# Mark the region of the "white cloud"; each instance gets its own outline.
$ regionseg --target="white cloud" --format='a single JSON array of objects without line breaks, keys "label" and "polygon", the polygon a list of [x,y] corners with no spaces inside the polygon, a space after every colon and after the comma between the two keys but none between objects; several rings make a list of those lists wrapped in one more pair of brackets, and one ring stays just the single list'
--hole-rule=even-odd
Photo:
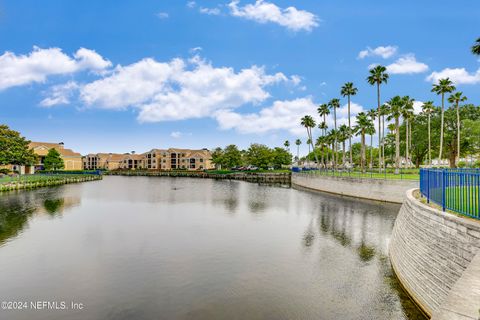
[{"label": "white cloud", "polygon": [[190,8],[194,8],[196,6],[196,2],[194,1],[188,1],[187,3],[187,7]]},{"label": "white cloud", "polygon": [[75,91],[78,90],[79,87],[77,83],[73,81],[70,81],[65,84],[57,85],[50,88],[49,96],[41,101],[39,105],[46,107],[51,107],[56,105],[65,104],[70,104],[70,99]]},{"label": "white cloud", "polygon": [[83,86],[80,90],[80,98],[87,106],[110,109],[124,109],[131,106],[139,110],[139,122],[154,122],[206,117],[212,116],[217,110],[226,109],[234,109],[246,104],[254,104],[262,102],[271,95],[264,89],[270,85],[283,82],[287,83],[298,84],[297,77],[288,78],[282,73],[266,74],[264,68],[255,66],[238,71],[227,67],[216,67],[196,56],[189,60],[175,59],[169,62],[158,62],[152,59],[148,58],[127,66],[119,66],[108,76]]},{"label": "white cloud", "polygon": [[167,19],[169,18],[169,14],[166,12],[159,12],[155,15],[160,19]]},{"label": "white cloud", "polygon": [[415,101],[413,102],[414,114],[418,114],[417,115],[422,112],[422,108],[424,104],[424,102],[420,101]]},{"label": "white cloud", "polygon": [[220,15],[221,13],[220,9],[218,8],[207,8],[201,7],[199,10],[200,13],[210,15]]},{"label": "white cloud", "polygon": [[[215,115],[221,129],[227,130],[234,129],[240,133],[246,134],[255,133],[263,133],[280,130],[287,130],[291,133],[297,135],[303,135],[305,130],[300,124],[300,117],[308,114],[314,116],[318,125],[323,119],[318,118],[317,111],[318,105],[309,97],[292,100],[282,101],[275,101],[272,106],[264,108],[257,113],[243,114],[229,110],[219,110]],[[343,124],[348,124],[348,106],[344,104],[341,108],[337,109],[337,127]],[[351,103],[352,127],[354,124],[354,118],[356,114],[366,110],[360,105],[355,103]],[[333,113],[327,117],[327,124],[331,130],[334,126]]]},{"label": "white cloud", "polygon": [[367,57],[381,57],[385,59],[389,58],[396,54],[398,49],[396,46],[380,46],[378,47],[373,49],[369,47],[367,47],[367,49],[360,51],[358,55],[358,59],[363,59]]},{"label": "white cloud", "polygon": [[85,48],[81,48],[75,53],[73,58],[64,53],[58,48],[42,49],[34,46],[33,51],[26,55],[17,55],[11,52],[6,52],[0,56],[0,90],[16,86],[26,85],[32,83],[41,83],[45,82],[48,76],[72,74],[79,71],[90,70],[98,72],[112,65],[108,60],[104,60],[101,56],[94,51]]},{"label": "white cloud", "polygon": [[397,59],[394,63],[390,64],[386,67],[388,72],[392,74],[408,74],[421,73],[425,72],[430,68],[424,63],[418,62],[413,54],[408,54],[404,56]]},{"label": "white cloud", "polygon": [[293,6],[283,9],[272,3],[262,0],[258,0],[253,4],[248,4],[242,7],[238,7],[240,0],[234,0],[227,5],[229,6],[231,15],[255,21],[259,23],[275,23],[293,31],[310,31],[319,25],[319,18],[313,13],[303,10],[299,10]]},{"label": "white cloud", "polygon": [[470,73],[464,68],[446,68],[441,71],[437,72],[432,72],[425,80],[434,83],[438,83],[439,79],[448,78],[458,85],[461,84],[475,84],[480,83],[480,68],[474,73]]},{"label": "white cloud", "polygon": [[182,135],[182,133],[178,131],[173,131],[175,132],[171,132],[170,136],[173,138],[177,139],[181,137]]},{"label": "white cloud", "polygon": [[77,61],[77,68],[82,69],[96,71],[102,71],[112,66],[112,63],[108,60],[105,59],[100,55],[93,50],[85,49],[86,48],[81,48],[73,55]]}]

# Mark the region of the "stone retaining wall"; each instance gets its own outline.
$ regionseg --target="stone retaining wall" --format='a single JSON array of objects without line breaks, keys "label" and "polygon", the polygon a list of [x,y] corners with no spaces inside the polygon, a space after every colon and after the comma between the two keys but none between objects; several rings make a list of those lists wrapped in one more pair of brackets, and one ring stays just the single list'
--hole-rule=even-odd
[{"label": "stone retaining wall", "polygon": [[292,185],[320,191],[361,198],[389,202],[402,203],[405,198],[405,192],[410,189],[418,187],[419,182],[410,180],[388,180],[364,178],[326,176],[313,173],[292,173]]},{"label": "stone retaining wall", "polygon": [[[417,303],[429,316],[434,315],[434,319],[440,319],[442,306],[446,303],[448,297],[452,296],[452,290],[476,255],[480,253],[480,222],[475,220],[443,212],[425,205],[415,198],[413,194],[414,190],[409,190],[406,194],[406,199],[396,220],[389,247],[389,253],[393,268],[400,281],[411,296]],[[457,318],[452,316],[448,319],[478,319],[480,306],[480,292],[471,292],[467,290],[462,295],[464,300],[475,296],[468,305],[471,315],[463,314]],[[452,306],[452,300],[448,303]],[[464,285],[461,289],[466,289]]]}]

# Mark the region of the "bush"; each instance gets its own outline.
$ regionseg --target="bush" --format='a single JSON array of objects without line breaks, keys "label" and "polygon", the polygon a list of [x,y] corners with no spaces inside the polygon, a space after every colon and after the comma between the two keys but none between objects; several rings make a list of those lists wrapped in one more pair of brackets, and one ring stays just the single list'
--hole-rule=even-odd
[{"label": "bush", "polygon": [[464,161],[459,161],[457,165],[458,168],[465,168],[466,166],[466,162]]},{"label": "bush", "polygon": [[11,173],[11,171],[9,169],[5,168],[1,168],[0,170],[0,174],[2,174],[6,175]]},{"label": "bush", "polygon": [[474,167],[476,168],[480,168],[480,160],[478,160],[474,163]]}]

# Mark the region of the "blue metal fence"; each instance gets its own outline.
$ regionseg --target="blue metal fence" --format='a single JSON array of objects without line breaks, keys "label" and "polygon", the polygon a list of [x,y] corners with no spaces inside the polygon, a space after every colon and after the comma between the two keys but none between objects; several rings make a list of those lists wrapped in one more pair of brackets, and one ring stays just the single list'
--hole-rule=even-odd
[{"label": "blue metal fence", "polygon": [[420,169],[420,188],[421,194],[427,199],[427,203],[431,201],[441,206],[444,211],[447,209],[476,219],[480,219],[480,207],[479,203],[480,195],[480,169]]}]

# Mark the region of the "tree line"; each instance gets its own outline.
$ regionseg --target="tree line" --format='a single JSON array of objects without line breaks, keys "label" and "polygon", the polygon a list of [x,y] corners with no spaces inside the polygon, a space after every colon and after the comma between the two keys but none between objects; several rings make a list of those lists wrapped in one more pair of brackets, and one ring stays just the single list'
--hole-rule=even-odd
[{"label": "tree line", "polygon": [[292,162],[292,156],[289,150],[289,144],[283,148],[279,147],[271,148],[262,144],[252,143],[247,150],[241,150],[234,144],[227,146],[223,149],[219,147],[212,151],[212,162],[224,169],[230,169],[235,167],[248,166],[254,166],[262,169],[266,169],[270,167],[277,169],[285,165],[290,165]]},{"label": "tree line", "polygon": [[[321,121],[318,126],[321,135],[315,139],[311,130],[318,125],[312,115],[306,115],[300,119],[300,124],[306,129],[309,152],[308,158],[323,167],[342,168],[358,165],[364,171],[367,166],[377,167],[380,172],[388,165],[394,166],[397,173],[401,167],[418,166],[426,161],[426,165],[432,166],[432,156],[436,156],[438,165],[446,155],[451,167],[457,167],[460,158],[479,154],[480,107],[469,104],[462,104],[468,99],[454,85],[449,78],[441,79],[432,86],[431,92],[440,97],[440,106],[435,106],[433,101],[424,102],[420,114],[414,114],[414,99],[409,96],[395,96],[383,103],[381,97],[381,86],[387,84],[389,77],[386,67],[379,65],[370,69],[366,81],[376,88],[377,107],[367,112],[361,112],[355,116],[356,126],[351,126],[351,97],[357,94],[358,90],[351,81],[346,83],[340,88],[340,95],[347,99],[348,123],[337,127],[337,118],[336,111],[340,106],[340,100],[335,98],[319,106],[317,111]],[[351,140],[353,136],[360,136],[359,158],[355,159],[355,149]],[[480,55],[480,37],[471,48],[473,54]],[[333,128],[329,129],[325,118],[333,113]],[[377,147],[373,148],[373,137],[376,133],[378,137]],[[370,147],[368,147],[366,139],[370,135]],[[301,141],[297,139],[296,144],[300,145]],[[388,120],[392,122],[387,129]],[[446,101],[450,104],[446,110]],[[366,153],[368,148],[371,156]],[[377,159],[373,159],[374,152]]]}]

